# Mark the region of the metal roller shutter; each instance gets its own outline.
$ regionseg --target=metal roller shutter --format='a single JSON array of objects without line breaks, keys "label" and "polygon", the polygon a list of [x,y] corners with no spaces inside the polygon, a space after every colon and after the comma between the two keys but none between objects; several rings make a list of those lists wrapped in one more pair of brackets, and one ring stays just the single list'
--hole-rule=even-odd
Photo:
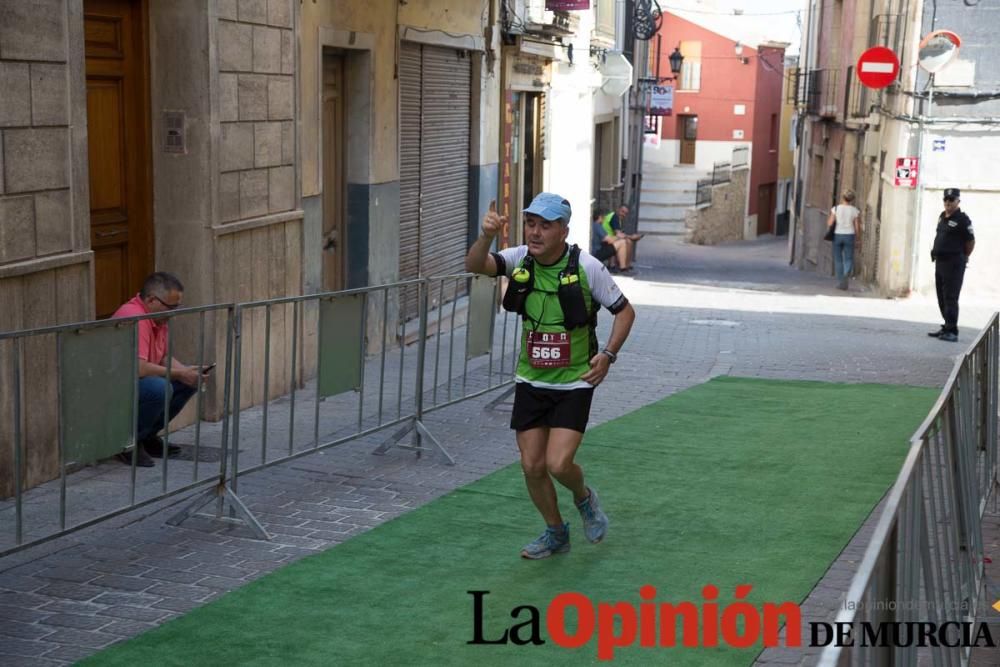
[{"label": "metal roller shutter", "polygon": [[[401,134],[401,223],[400,270],[402,279],[458,273],[462,271],[468,243],[468,232],[471,99],[471,60],[465,52],[440,47],[403,42],[400,56]],[[404,319],[416,315],[414,293],[404,303]],[[454,285],[449,285],[444,296],[447,301],[454,296]],[[435,288],[431,296],[433,301],[438,300],[439,292]]]},{"label": "metal roller shutter", "polygon": [[[417,44],[402,41],[399,60],[400,112],[400,234],[399,259],[400,281],[419,277],[419,252],[420,169],[421,101],[421,47]],[[402,319],[408,319],[416,313],[417,293],[411,289],[401,301]]]},{"label": "metal roller shutter", "polygon": [[470,58],[463,52],[439,47],[425,46],[423,54],[423,112],[421,166],[421,273],[425,276],[450,274],[462,271],[468,244],[469,173],[470,155]]}]

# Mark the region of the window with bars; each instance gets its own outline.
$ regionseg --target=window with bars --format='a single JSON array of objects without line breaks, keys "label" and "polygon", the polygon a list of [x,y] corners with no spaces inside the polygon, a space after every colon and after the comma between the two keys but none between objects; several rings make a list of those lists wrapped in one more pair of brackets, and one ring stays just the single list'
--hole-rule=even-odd
[{"label": "window with bars", "polygon": [[800,73],[799,89],[800,95],[799,104],[804,107],[808,113],[826,117],[836,117],[840,106],[837,96],[837,82],[839,71],[830,69],[811,71]]},{"label": "window with bars", "polygon": [[855,73],[855,66],[850,66],[847,70],[844,102],[845,118],[862,118],[867,116],[871,104],[877,99],[878,91],[874,91],[862,85]]},{"label": "window with bars", "polygon": [[870,33],[870,44],[878,46],[884,46],[891,49],[897,53],[901,53],[905,39],[905,27],[902,14],[897,13],[886,13],[873,16]]}]

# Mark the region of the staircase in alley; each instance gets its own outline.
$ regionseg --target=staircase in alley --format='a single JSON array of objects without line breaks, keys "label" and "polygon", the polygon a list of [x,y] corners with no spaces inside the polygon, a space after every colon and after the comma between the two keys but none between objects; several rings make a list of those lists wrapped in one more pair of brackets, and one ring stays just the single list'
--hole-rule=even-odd
[{"label": "staircase in alley", "polygon": [[697,180],[707,175],[692,166],[680,166],[668,167],[653,165],[648,162],[644,164],[638,226],[638,232],[666,237],[679,242],[683,241],[686,233],[685,222],[685,212],[696,205]]}]

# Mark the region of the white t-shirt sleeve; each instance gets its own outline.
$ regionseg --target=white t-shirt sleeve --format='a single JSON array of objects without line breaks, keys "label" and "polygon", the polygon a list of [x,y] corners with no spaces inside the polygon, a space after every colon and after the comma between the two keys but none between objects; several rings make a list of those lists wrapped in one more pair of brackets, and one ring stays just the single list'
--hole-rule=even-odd
[{"label": "white t-shirt sleeve", "polygon": [[515,247],[509,247],[492,254],[500,257],[503,261],[504,266],[503,271],[506,276],[510,277],[513,271],[524,258],[527,254],[527,246],[523,245]]},{"label": "white t-shirt sleeve", "polygon": [[588,283],[593,299],[613,312],[621,309],[627,301],[623,294],[604,264],[585,251],[581,251],[579,260],[582,268],[586,273]]}]

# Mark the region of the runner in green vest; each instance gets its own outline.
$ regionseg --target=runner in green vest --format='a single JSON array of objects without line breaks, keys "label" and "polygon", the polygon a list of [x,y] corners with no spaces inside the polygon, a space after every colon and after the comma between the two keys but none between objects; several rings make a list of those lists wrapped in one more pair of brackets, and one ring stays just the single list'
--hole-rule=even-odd
[{"label": "runner in green vest", "polygon": [[[585,483],[582,468],[573,461],[587,425],[594,390],[603,380],[629,334],[636,313],[603,265],[593,257],[566,242],[572,210],[567,199],[553,193],[540,193],[523,212],[525,245],[490,253],[493,240],[508,220],[498,215],[492,202],[482,224],[482,233],[469,250],[465,264],[467,270],[492,276],[505,275],[512,278],[504,304],[522,314],[522,338],[511,427],[515,432],[529,495],[547,525],[543,534],[520,550],[522,558],[543,559],[570,550],[569,527],[560,514],[553,478],[571,491],[582,519],[584,535],[591,543],[599,543],[605,536],[609,520],[600,505],[597,493]],[[603,349],[596,343],[596,313],[602,305],[615,315],[611,333]]]}]

